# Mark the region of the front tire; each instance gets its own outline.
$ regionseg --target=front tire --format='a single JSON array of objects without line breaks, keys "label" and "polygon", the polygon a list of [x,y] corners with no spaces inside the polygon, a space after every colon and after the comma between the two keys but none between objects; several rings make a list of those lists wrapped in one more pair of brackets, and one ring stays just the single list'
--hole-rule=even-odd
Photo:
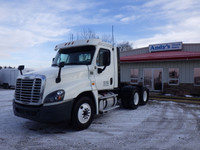
[{"label": "front tire", "polygon": [[85,129],[89,127],[93,120],[94,112],[94,105],[91,99],[92,98],[87,97],[83,97],[79,99],[78,100],[75,104],[72,111],[72,116],[71,120],[72,126],[75,130],[81,130]]}]

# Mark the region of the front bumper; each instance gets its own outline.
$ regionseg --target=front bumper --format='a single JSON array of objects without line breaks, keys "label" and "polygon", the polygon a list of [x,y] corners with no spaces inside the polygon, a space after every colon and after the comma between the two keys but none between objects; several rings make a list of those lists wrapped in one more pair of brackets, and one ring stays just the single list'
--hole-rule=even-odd
[{"label": "front bumper", "polygon": [[20,117],[36,121],[46,123],[54,123],[59,122],[68,121],[71,119],[71,115],[73,103],[73,100],[69,100],[71,101],[64,102],[64,103],[47,106],[42,106],[44,105],[38,106],[29,106],[20,104],[13,101],[13,110],[15,115]]}]

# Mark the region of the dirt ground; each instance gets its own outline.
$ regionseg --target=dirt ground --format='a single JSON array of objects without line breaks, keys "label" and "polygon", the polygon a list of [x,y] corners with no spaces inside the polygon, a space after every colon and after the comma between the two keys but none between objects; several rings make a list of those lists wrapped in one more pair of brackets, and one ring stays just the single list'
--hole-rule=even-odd
[{"label": "dirt ground", "polygon": [[14,90],[6,90],[0,89],[0,150],[59,150],[74,150],[72,149],[86,150],[90,149],[94,150],[101,149],[113,150],[121,149],[132,150],[136,149],[153,150],[161,149],[174,150],[186,150],[190,149],[195,150],[200,150],[200,105],[185,104],[172,102],[164,102],[152,100],[145,106],[141,106],[136,110],[127,110],[120,108],[103,115],[97,116],[90,127],[83,131],[75,131],[65,124],[44,124],[35,122],[14,116],[12,109],[12,101],[14,93]]}]

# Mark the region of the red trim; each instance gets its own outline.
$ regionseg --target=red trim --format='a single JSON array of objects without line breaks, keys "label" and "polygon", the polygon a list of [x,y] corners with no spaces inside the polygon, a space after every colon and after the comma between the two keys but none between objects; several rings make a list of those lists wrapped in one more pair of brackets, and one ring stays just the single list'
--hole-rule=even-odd
[{"label": "red trim", "polygon": [[156,52],[143,54],[128,56],[120,57],[120,61],[123,62],[131,62],[144,61],[148,61],[165,60],[181,60],[196,59],[200,59],[200,52],[194,52],[178,51],[168,51],[166,52]]}]

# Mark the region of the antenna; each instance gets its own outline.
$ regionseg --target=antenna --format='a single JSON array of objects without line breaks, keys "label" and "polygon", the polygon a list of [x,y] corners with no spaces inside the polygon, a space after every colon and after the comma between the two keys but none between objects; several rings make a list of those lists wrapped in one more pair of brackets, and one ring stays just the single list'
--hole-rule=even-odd
[{"label": "antenna", "polygon": [[74,33],[70,33],[69,37],[70,35],[70,42],[73,41],[73,37],[74,39],[73,34]]},{"label": "antenna", "polygon": [[114,46],[114,26],[112,24],[112,38],[113,48]]}]

